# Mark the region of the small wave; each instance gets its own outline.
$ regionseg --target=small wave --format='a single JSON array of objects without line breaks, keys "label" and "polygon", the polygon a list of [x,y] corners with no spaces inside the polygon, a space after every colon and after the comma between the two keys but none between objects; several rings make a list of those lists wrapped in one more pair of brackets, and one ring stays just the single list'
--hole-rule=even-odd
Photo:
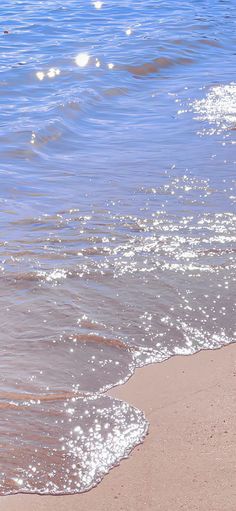
[{"label": "small wave", "polygon": [[124,66],[125,69],[135,76],[146,76],[152,74],[156,74],[161,72],[161,70],[170,68],[177,65],[186,65],[193,64],[194,60],[190,58],[181,57],[174,59],[169,58],[165,57],[157,58],[150,62],[144,63],[140,65],[134,66],[135,65]]},{"label": "small wave", "polygon": [[71,338],[74,342],[87,343],[92,343],[104,345],[124,350],[129,351],[129,347],[125,343],[118,339],[113,339],[104,337],[99,335],[89,334],[78,334],[72,337],[70,335],[69,339],[71,340]]},{"label": "small wave", "polygon": [[1,467],[0,496],[14,493],[69,494],[86,491],[98,484],[107,472],[123,458],[127,456],[134,446],[143,441],[148,429],[148,424],[142,412],[126,403],[108,397],[94,396],[90,398],[76,398],[52,403],[42,402],[32,403],[30,407],[24,409],[13,407],[6,409],[0,409],[2,415],[0,424],[1,444],[1,453],[4,460],[4,467]]},{"label": "small wave", "polygon": [[58,401],[63,400],[70,399],[76,395],[84,395],[86,394],[75,390],[74,392],[60,392],[48,394],[35,393],[9,392],[0,392],[0,409],[9,407],[7,406],[9,405],[17,408],[19,402],[25,402],[27,407],[27,403],[32,402],[39,402]]}]

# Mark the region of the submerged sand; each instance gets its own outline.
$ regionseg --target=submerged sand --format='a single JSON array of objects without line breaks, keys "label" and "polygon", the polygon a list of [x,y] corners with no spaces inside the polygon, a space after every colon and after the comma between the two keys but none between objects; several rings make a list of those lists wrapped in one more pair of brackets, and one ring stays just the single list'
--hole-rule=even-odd
[{"label": "submerged sand", "polygon": [[156,511],[236,511],[236,343],[215,351],[203,351],[192,356],[176,356],[163,363],[145,367],[138,370],[128,383],[112,390],[110,394],[144,410],[150,422],[150,430],[145,442],[134,450],[131,456],[108,474],[98,487],[85,494],[63,497],[52,497],[21,495],[0,498],[0,511],[133,511],[141,511],[145,509]]}]

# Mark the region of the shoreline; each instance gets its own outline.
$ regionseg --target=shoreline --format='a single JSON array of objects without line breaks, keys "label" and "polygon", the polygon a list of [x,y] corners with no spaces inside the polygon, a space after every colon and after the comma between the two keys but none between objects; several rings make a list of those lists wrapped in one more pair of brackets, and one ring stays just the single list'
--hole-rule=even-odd
[{"label": "shoreline", "polygon": [[236,511],[236,432],[234,423],[236,412],[236,342],[218,349],[212,350],[202,350],[192,355],[177,355],[161,363],[151,364],[136,370],[133,376],[123,385],[114,387],[107,394],[126,401],[144,411],[149,423],[149,432],[143,443],[135,448],[127,459],[122,460],[119,466],[113,468],[97,487],[85,493],[69,496],[44,496],[19,494],[0,498],[0,511],[70,511],[74,510],[91,511],[140,511],[146,509],[153,511],[201,511]]}]

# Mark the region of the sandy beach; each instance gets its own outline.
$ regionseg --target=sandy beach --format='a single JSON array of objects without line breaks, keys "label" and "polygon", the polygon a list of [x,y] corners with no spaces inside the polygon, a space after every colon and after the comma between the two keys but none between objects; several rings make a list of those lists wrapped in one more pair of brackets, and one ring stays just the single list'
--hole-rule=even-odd
[{"label": "sandy beach", "polygon": [[68,510],[97,511],[140,511],[144,509],[167,511],[201,511],[236,511],[236,436],[235,421],[236,403],[235,399],[236,381],[236,345],[232,344],[219,350],[201,352],[191,356],[176,356],[163,363],[144,367],[138,370],[128,383],[120,387],[115,388],[109,393],[144,410],[150,424],[150,431],[144,443],[135,449],[127,460],[123,460],[119,467],[114,468],[104,479],[98,487],[87,493],[66,497],[49,497],[21,495],[0,498],[0,511],[64,511]]}]

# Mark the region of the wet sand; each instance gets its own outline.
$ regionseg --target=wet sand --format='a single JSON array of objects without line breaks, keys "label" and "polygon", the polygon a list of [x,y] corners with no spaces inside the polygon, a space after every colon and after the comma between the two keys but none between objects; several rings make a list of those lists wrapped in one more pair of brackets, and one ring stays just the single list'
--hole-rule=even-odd
[{"label": "wet sand", "polygon": [[177,356],[161,364],[157,364],[137,370],[135,376],[124,386],[113,389],[110,393],[144,410],[150,422],[150,432],[144,443],[135,449],[130,457],[109,473],[98,487],[87,493],[68,497],[46,497],[22,495],[0,498],[0,511],[109,511],[143,511],[144,509],[166,511],[196,511],[236,511],[236,431],[235,427],[236,397],[236,343],[215,351],[204,351],[189,357]]}]

